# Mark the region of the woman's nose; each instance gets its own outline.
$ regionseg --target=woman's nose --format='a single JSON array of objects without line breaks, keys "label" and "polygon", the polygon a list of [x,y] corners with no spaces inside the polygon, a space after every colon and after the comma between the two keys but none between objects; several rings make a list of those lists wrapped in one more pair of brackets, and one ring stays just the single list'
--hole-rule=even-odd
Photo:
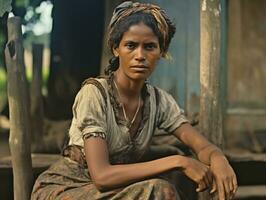
[{"label": "woman's nose", "polygon": [[145,56],[145,52],[143,48],[140,47],[136,49],[136,55],[135,59],[139,61],[142,61],[146,59]]}]

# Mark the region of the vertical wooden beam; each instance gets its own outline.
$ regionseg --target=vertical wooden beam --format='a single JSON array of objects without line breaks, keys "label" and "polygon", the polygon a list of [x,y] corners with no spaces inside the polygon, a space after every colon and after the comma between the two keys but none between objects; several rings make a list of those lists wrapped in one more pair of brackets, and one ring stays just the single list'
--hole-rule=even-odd
[{"label": "vertical wooden beam", "polygon": [[222,99],[221,92],[222,82],[221,84],[222,76],[220,63],[221,29],[221,7],[220,0],[201,0],[200,23],[200,90],[200,126],[201,130],[205,136],[215,144],[222,148],[223,144],[222,119]]},{"label": "vertical wooden beam", "polygon": [[[221,148],[223,145],[223,138],[222,127],[223,129],[222,102],[221,90],[222,84],[221,82],[222,78],[222,72],[220,63],[221,47],[221,5],[220,0],[201,0],[200,11],[200,113],[199,117],[200,127],[201,132],[212,142]],[[200,194],[200,199],[204,200],[213,198],[207,193],[209,192],[205,192]]]},{"label": "vertical wooden beam", "polygon": [[42,151],[43,143],[43,108],[42,87],[42,73],[43,51],[43,44],[33,44],[32,47],[33,62],[32,69],[33,73],[31,85],[31,116],[32,144],[32,152],[40,152]]},{"label": "vertical wooden beam", "polygon": [[21,20],[19,17],[13,17],[8,19],[8,42],[5,49],[5,53],[6,63],[7,69],[8,97],[10,112],[10,133],[9,142],[12,159],[14,192],[14,200],[26,200],[30,199],[31,190],[33,181],[32,166],[30,143],[29,113],[29,99],[27,83],[25,74],[24,57],[24,52],[22,43]]}]

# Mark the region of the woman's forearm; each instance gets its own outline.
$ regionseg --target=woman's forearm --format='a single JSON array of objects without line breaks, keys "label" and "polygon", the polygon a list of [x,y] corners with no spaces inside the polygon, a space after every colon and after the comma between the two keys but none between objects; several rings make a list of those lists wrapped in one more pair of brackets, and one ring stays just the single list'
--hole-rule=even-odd
[{"label": "woman's forearm", "polygon": [[214,145],[213,144],[209,144],[197,153],[197,156],[200,161],[207,165],[210,165],[211,164],[211,160],[212,156],[223,156],[224,158],[224,155],[220,149]]},{"label": "woman's forearm", "polygon": [[211,143],[201,134],[189,124],[187,122],[186,124],[182,124],[174,133],[179,139],[193,150],[196,154],[199,160],[203,163],[207,165],[210,165],[210,159],[213,153],[214,154],[223,156],[223,154],[220,149]]},{"label": "woman's forearm", "polygon": [[174,155],[175,156],[170,156],[163,158],[147,162],[137,163],[133,164],[113,165],[108,164],[102,167],[96,174],[98,174],[97,177],[94,177],[94,181],[96,185],[100,190],[104,190],[108,189],[115,188],[129,184],[133,182],[154,176],[172,169],[182,168],[182,163],[183,161],[182,156]]}]

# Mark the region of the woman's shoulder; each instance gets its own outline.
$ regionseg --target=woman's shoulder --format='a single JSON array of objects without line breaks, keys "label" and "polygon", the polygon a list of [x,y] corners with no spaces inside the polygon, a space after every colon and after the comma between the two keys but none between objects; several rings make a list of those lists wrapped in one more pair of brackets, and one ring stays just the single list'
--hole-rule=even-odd
[{"label": "woman's shoulder", "polygon": [[107,85],[107,78],[103,76],[104,77],[91,77],[84,80],[81,86],[82,87],[86,86],[87,85],[93,85],[97,87],[97,88],[104,87],[104,89]]},{"label": "woman's shoulder", "polygon": [[79,91],[76,97],[83,96],[90,99],[99,98],[104,100],[105,102],[107,98],[107,82],[105,78],[97,77],[98,78],[90,77],[83,81],[83,82]]},{"label": "woman's shoulder", "polygon": [[147,89],[151,95],[155,97],[153,98],[155,101],[157,106],[164,104],[167,105],[173,104],[177,104],[177,102],[176,100],[171,93],[168,92],[168,91],[157,86],[152,86],[154,85],[147,84]]},{"label": "woman's shoulder", "polygon": [[92,77],[88,78],[85,80],[83,82],[81,86],[82,89],[85,86],[94,86],[100,90],[104,89],[105,90],[107,89],[108,85],[107,81],[108,81],[106,77],[102,76],[103,77]]},{"label": "woman's shoulder", "polygon": [[150,94],[153,93],[156,97],[156,95],[161,96],[168,96],[170,95],[171,97],[171,94],[165,90],[157,86],[152,85],[149,83],[147,83],[146,86],[147,90]]}]

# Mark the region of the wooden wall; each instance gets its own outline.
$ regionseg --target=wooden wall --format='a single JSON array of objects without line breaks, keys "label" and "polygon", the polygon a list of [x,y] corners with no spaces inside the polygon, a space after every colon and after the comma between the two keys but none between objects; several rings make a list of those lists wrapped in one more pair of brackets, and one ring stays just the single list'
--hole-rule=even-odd
[{"label": "wooden wall", "polygon": [[[266,1],[262,0],[235,0],[233,1],[229,1],[228,14],[228,74],[227,103],[228,104],[226,125],[225,130],[228,140],[228,145],[230,146],[237,145],[233,142],[236,142],[246,146],[252,149],[252,137],[259,138],[256,134],[256,132],[264,132],[266,134],[266,55]],[[264,141],[258,141],[262,143]]]},{"label": "wooden wall", "polygon": [[199,35],[199,14],[200,8],[199,1],[191,0],[182,0],[167,2],[169,1],[157,0],[152,0],[150,1],[144,1],[160,5],[166,12],[176,25],[176,32],[169,49],[172,59],[168,60],[162,59],[156,69],[150,80],[152,84],[157,85],[171,93],[178,101],[180,106],[191,113],[198,112],[199,106]]},{"label": "wooden wall", "polygon": [[[232,1],[221,0],[222,13],[221,53],[221,65],[224,69],[222,72],[224,76],[225,86],[223,91],[225,107],[225,124],[224,128],[225,144],[228,147],[249,149],[254,151],[254,139],[263,144],[264,137],[262,133],[266,130],[266,45],[266,1],[262,0],[236,0]],[[161,5],[177,25],[177,30],[170,47],[170,52],[172,56],[172,60],[161,60],[156,70],[150,79],[151,83],[163,88],[171,93],[178,102],[186,111],[189,116],[199,111],[199,97],[200,93],[199,84],[199,29],[199,1],[187,0],[172,1],[171,4],[162,0],[145,1]]]}]

